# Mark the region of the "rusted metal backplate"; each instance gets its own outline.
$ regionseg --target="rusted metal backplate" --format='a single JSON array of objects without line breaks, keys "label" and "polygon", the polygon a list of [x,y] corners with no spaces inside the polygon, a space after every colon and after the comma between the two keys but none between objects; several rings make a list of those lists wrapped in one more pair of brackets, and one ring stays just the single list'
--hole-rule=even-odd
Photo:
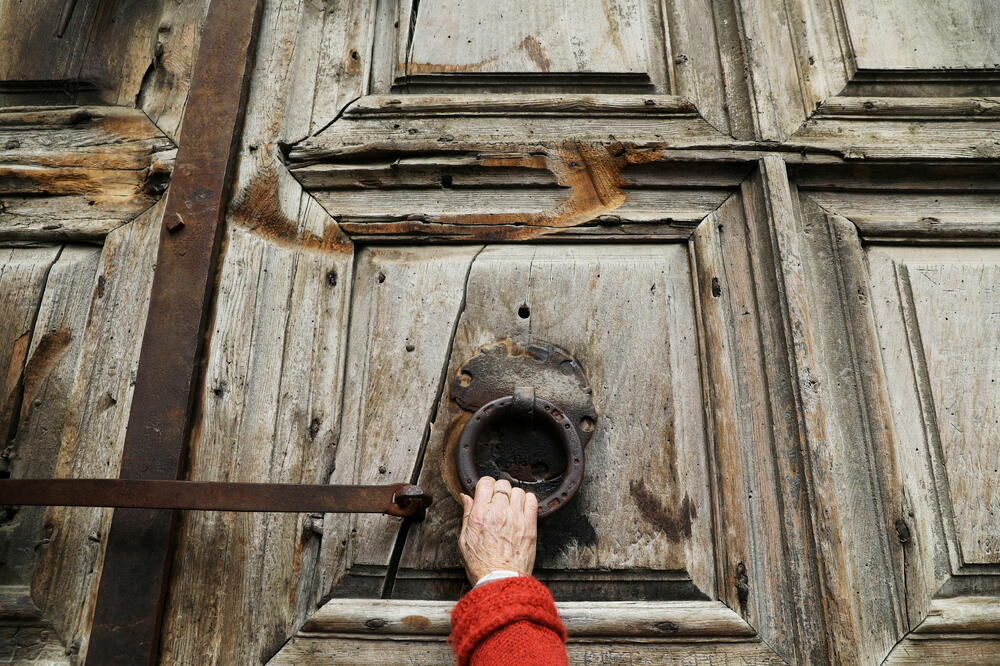
[{"label": "rusted metal backplate", "polygon": [[[119,476],[124,479],[176,479],[182,470],[198,371],[211,280],[232,173],[233,153],[238,140],[261,6],[260,0],[212,0],[205,22],[184,116],[174,173],[168,190],[149,308]],[[120,509],[115,512],[108,539],[87,655],[87,664],[143,664],[155,662],[177,512],[157,509]]]},{"label": "rusted metal backplate", "polygon": [[[568,352],[548,343],[533,343],[521,346],[509,340],[503,340],[482,348],[462,365],[450,385],[450,397],[463,411],[453,418],[448,429],[441,470],[452,493],[463,492],[470,470],[461,478],[456,464],[459,441],[474,412],[492,401],[517,394],[518,387],[533,387],[535,397],[557,409],[574,430],[582,448],[589,442],[596,426],[597,417],[586,375],[579,363]],[[535,494],[540,500],[557,497],[564,489],[563,482],[574,466],[573,459],[567,459],[564,444],[545,427],[550,419],[539,417],[536,421],[520,418],[494,419],[488,427],[476,432],[476,449],[473,453],[476,478],[485,475],[508,479],[512,484]],[[563,497],[546,514],[563,504]],[[582,459],[579,471],[582,477]]]},{"label": "rusted metal backplate", "polygon": [[18,479],[0,481],[0,505],[101,506],[105,507],[262,512],[380,513],[402,517],[422,518],[426,507],[431,504],[432,497],[418,486],[407,484],[355,486],[257,483],[200,482],[179,480],[120,479]]}]

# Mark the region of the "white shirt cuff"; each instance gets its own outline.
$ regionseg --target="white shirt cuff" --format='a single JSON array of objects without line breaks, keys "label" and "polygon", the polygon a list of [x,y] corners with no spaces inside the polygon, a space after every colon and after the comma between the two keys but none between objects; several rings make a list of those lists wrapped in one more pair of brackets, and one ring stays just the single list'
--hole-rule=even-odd
[{"label": "white shirt cuff", "polygon": [[518,577],[522,574],[516,571],[506,570],[496,570],[487,574],[480,578],[473,588],[474,589],[484,584],[508,578]]}]

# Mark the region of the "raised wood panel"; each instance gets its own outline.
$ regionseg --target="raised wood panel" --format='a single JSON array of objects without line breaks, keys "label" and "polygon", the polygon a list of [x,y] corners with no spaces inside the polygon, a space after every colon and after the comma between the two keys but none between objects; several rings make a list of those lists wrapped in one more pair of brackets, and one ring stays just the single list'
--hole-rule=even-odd
[{"label": "raised wood panel", "polygon": [[[586,449],[586,477],[573,503],[540,523],[535,573],[563,600],[714,597],[715,572],[710,499],[689,264],[684,244],[642,246],[547,246],[487,247],[472,264],[462,315],[449,352],[448,381],[458,373],[459,366],[482,346],[508,339],[522,347],[537,340],[556,344],[574,356],[588,376],[598,414],[596,430]],[[445,458],[447,429],[464,412],[450,399],[437,409],[418,482],[432,491],[438,502],[426,521],[409,529],[392,596],[456,599],[464,583],[456,542],[461,520],[461,506],[450,497],[444,476],[451,467]]]},{"label": "raised wood panel", "polygon": [[1000,282],[1000,257],[995,250],[966,248],[875,248],[868,253],[886,371],[893,378],[893,403],[901,463],[913,474],[903,483],[913,487],[909,495],[914,505],[913,522],[928,542],[946,546],[951,565],[928,552],[937,582],[972,565],[999,565],[1000,507],[996,500],[1000,455],[994,443],[1000,438],[998,404],[1000,328],[997,287]]},{"label": "raised wood panel", "polygon": [[664,30],[657,3],[642,0],[585,0],[571,4],[534,3],[528,0],[500,3],[485,3],[474,0],[452,0],[432,3],[401,1],[396,44],[395,87],[403,90],[470,85],[481,87],[553,87],[584,92],[595,87],[621,92],[646,89],[666,92]]},{"label": "raised wood panel", "polygon": [[0,106],[87,104],[102,103],[143,109],[164,133],[176,139],[208,1],[174,2],[136,0],[112,3],[94,2],[77,3],[65,35],[60,40],[55,34],[65,3],[61,0],[41,0],[32,3],[30,12],[17,0],[3,0],[0,4]]},{"label": "raised wood panel", "polygon": [[[783,663],[738,615],[720,602],[607,602],[598,606],[585,602],[557,603],[561,618],[570,636],[567,649],[571,663],[592,664],[760,664]],[[269,663],[276,664],[382,664],[390,653],[394,663],[423,664],[451,663],[454,658],[445,640],[449,632],[451,602],[368,600],[330,600],[318,611]]]},{"label": "raised wood panel", "polygon": [[989,0],[949,0],[942,2],[925,2],[921,0],[895,0],[891,2],[876,0],[841,0],[857,68],[871,70],[934,69],[1000,69],[1000,24],[995,5]]},{"label": "raised wood panel", "polygon": [[[360,252],[354,278],[344,400],[345,410],[330,483],[365,484],[408,482],[417,474],[429,423],[439,404],[453,328],[461,312],[469,266],[480,247],[466,246],[451,248],[366,248]],[[339,596],[381,597],[384,577],[401,524],[397,518],[375,515],[333,515],[324,520],[321,589]]]}]

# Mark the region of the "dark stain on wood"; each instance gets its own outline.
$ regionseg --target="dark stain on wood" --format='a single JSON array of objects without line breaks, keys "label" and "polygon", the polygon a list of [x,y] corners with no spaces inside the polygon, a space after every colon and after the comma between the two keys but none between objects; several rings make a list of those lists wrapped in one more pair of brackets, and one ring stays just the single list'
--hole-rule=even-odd
[{"label": "dark stain on wood", "polygon": [[278,190],[278,174],[274,169],[264,168],[237,197],[231,212],[232,221],[238,226],[257,236],[280,245],[323,252],[342,253],[351,253],[353,246],[332,219],[320,236],[307,229],[300,229],[298,222],[289,218],[281,208]]},{"label": "dark stain on wood", "polygon": [[642,479],[631,481],[629,485],[630,494],[643,517],[662,531],[670,541],[677,542],[691,538],[692,532],[692,520],[697,517],[696,508],[686,494],[679,507],[667,507],[659,497],[649,490]]},{"label": "dark stain on wood", "polygon": [[410,615],[401,619],[401,624],[406,627],[412,629],[425,629],[431,626],[431,621],[426,617],[418,615]]},{"label": "dark stain on wood", "polygon": [[33,405],[34,397],[46,375],[70,345],[72,338],[72,331],[66,327],[44,333],[30,357],[25,362],[25,358],[30,340],[30,335],[26,333],[15,342],[14,349],[5,384],[4,399],[0,413],[0,432],[13,434],[16,425],[29,417]]},{"label": "dark stain on wood", "polygon": [[539,522],[536,555],[536,563],[540,568],[554,565],[560,553],[566,548],[574,543],[581,547],[594,546],[598,541],[597,533],[587,515],[580,508],[579,495],[572,498],[560,511]]},{"label": "dark stain on wood", "polygon": [[541,43],[533,36],[529,35],[523,39],[519,46],[520,49],[526,52],[528,56],[539,68],[542,72],[549,72],[551,67],[551,63]]}]

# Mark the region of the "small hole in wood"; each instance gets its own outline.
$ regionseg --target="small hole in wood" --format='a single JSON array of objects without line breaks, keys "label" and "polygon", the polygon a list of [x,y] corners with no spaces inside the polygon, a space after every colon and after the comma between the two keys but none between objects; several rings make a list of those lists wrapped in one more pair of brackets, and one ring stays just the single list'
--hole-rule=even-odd
[{"label": "small hole in wood", "polygon": [[441,178],[441,183],[442,187],[447,188],[451,188],[453,184],[453,176],[449,174],[444,174]]},{"label": "small hole in wood", "polygon": [[530,309],[527,304],[524,304],[519,307],[518,312],[518,316],[523,319],[526,319],[530,317]]}]

